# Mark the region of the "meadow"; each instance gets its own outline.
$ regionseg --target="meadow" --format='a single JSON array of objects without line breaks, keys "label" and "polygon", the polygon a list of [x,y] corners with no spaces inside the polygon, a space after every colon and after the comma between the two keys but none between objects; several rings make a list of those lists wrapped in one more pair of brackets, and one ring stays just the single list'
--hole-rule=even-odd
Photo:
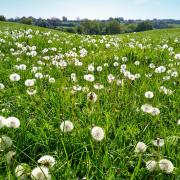
[{"label": "meadow", "polygon": [[53,180],[58,179],[76,179],[83,180],[100,179],[115,180],[152,179],[165,180],[180,179],[180,80],[179,76],[180,70],[180,29],[156,30],[131,34],[97,36],[70,34],[58,31],[12,23],[6,23],[0,22],[0,151],[0,179],[4,180],[25,179]]}]

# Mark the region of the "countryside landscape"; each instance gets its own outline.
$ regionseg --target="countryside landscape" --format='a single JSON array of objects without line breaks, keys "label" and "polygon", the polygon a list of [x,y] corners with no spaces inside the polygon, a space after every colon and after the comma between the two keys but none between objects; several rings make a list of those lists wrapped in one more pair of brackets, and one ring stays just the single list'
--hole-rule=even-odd
[{"label": "countryside landscape", "polygon": [[[103,14],[100,7],[88,6],[88,8],[97,8],[98,13],[91,17],[83,11],[82,17],[88,17],[76,20],[69,20],[68,14],[60,14],[61,17],[54,18],[56,14],[50,11],[51,7],[55,11],[55,5],[49,6],[49,10],[45,16],[38,5],[25,9],[27,5],[21,1],[22,6],[17,6],[17,10],[10,10],[10,4],[1,2],[0,17],[0,180],[104,180],[180,180],[180,174],[180,32],[180,14],[173,14],[173,5],[159,0],[159,4],[163,7],[154,18],[149,18],[148,14],[141,13],[141,18],[136,12],[132,12],[132,18],[116,18],[129,15],[118,12],[119,16],[113,15],[113,8],[107,15],[114,18],[106,18]],[[146,7],[145,3],[153,3],[145,1],[136,1],[136,6]],[[162,18],[161,16],[165,8],[169,8],[170,14]],[[123,4],[114,3],[109,9],[116,6],[120,8]],[[74,18],[82,15],[75,11]],[[79,0],[76,6],[81,7]],[[63,25],[71,24],[68,28]],[[176,7],[179,3],[174,1]],[[24,6],[25,11],[20,11]],[[38,10],[35,15],[36,7]]]}]

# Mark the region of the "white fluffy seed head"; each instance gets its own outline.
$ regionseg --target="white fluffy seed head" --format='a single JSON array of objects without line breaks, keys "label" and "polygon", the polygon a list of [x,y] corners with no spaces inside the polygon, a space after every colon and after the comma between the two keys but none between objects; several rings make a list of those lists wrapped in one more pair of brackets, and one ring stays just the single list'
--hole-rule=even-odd
[{"label": "white fluffy seed head", "polygon": [[25,86],[30,87],[34,86],[34,80],[32,79],[27,79],[25,82]]},{"label": "white fluffy seed head", "polygon": [[20,75],[15,73],[14,73],[10,75],[10,80],[14,82],[15,81],[19,81],[20,79]]},{"label": "white fluffy seed head", "polygon": [[4,151],[6,148],[10,148],[11,147],[13,143],[10,137],[4,135],[3,134],[1,138],[0,136],[0,151]]},{"label": "white fluffy seed head", "polygon": [[154,96],[153,92],[149,91],[145,92],[145,97],[150,99],[154,97]]},{"label": "white fluffy seed head", "polygon": [[156,116],[160,114],[160,110],[158,108],[154,108],[154,106],[151,110],[150,114],[154,116]]},{"label": "white fluffy seed head", "polygon": [[146,162],[146,169],[151,172],[155,171],[157,167],[157,162],[153,160],[150,160]]},{"label": "white fluffy seed head", "polygon": [[9,117],[5,120],[7,121],[6,126],[10,128],[19,128],[20,124],[20,122],[18,118],[14,117]]},{"label": "white fluffy seed head", "polygon": [[87,94],[87,100],[92,102],[96,102],[97,101],[97,97],[96,93],[92,92],[91,92]]},{"label": "white fluffy seed head", "polygon": [[4,89],[5,88],[4,84],[0,83],[0,90]]},{"label": "white fluffy seed head", "polygon": [[177,125],[180,125],[180,118],[177,122]]},{"label": "white fluffy seed head", "polygon": [[145,104],[141,106],[141,110],[146,113],[150,113],[151,112],[153,107],[149,104]]},{"label": "white fluffy seed head", "polygon": [[88,75],[84,75],[84,79],[87,81],[92,82],[95,80],[94,75],[90,74],[86,74]]},{"label": "white fluffy seed head", "polygon": [[48,167],[53,167],[55,165],[55,161],[54,157],[53,157],[49,155],[44,155],[46,156],[42,156],[37,162],[42,165]]},{"label": "white fluffy seed head", "polygon": [[47,167],[41,166],[39,167],[37,167],[32,170],[31,174],[31,178],[34,180],[51,180],[51,176]]},{"label": "white fluffy seed head", "polygon": [[64,121],[63,121],[60,126],[61,131],[66,132],[71,132],[73,130],[74,126],[72,122],[68,120]]},{"label": "white fluffy seed head", "polygon": [[135,148],[135,152],[137,153],[141,153],[145,152],[147,148],[146,144],[142,142],[138,142]]},{"label": "white fluffy seed head", "polygon": [[159,168],[164,172],[168,174],[172,173],[174,169],[174,167],[171,161],[166,159],[163,159],[159,161]]},{"label": "white fluffy seed head", "polygon": [[4,127],[6,124],[6,118],[2,116],[0,116],[0,129]]},{"label": "white fluffy seed head", "polygon": [[97,141],[102,141],[104,139],[105,135],[104,130],[100,127],[96,126],[91,129],[91,134],[93,138]]},{"label": "white fluffy seed head", "polygon": [[28,179],[28,175],[30,172],[30,168],[28,164],[23,163],[19,165],[15,168],[15,176],[21,180],[25,180]]},{"label": "white fluffy seed head", "polygon": [[157,139],[152,141],[153,145],[155,146],[162,147],[164,144],[164,139],[157,138]]}]

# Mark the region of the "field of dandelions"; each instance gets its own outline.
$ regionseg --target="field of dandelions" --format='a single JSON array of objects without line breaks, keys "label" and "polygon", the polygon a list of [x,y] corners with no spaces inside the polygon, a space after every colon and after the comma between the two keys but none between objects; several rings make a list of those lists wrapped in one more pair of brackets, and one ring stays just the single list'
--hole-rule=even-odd
[{"label": "field of dandelions", "polygon": [[124,179],[152,179],[165,180],[180,179],[180,44],[180,29],[161,30],[112,36],[89,36],[65,33],[41,28],[7,23],[0,23],[0,179],[14,180],[15,179],[26,180],[30,179],[39,180],[73,179],[77,180],[96,179],[120,180]]}]

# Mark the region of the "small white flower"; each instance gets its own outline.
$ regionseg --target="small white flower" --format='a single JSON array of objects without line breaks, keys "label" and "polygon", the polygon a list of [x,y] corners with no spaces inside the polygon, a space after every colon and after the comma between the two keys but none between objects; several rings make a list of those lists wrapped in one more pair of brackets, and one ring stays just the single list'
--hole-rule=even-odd
[{"label": "small white flower", "polygon": [[0,129],[4,127],[6,124],[6,118],[2,116],[0,116]]},{"label": "small white flower", "polygon": [[93,82],[95,78],[94,79],[94,75],[90,74],[86,75],[84,75],[84,78],[86,81]]},{"label": "small white flower", "polygon": [[158,108],[154,108],[154,106],[151,110],[150,114],[154,116],[156,116],[160,114],[160,110]]},{"label": "small white flower", "polygon": [[49,78],[49,83],[55,83],[55,78],[51,78],[53,77]]},{"label": "small white flower", "polygon": [[172,173],[174,169],[174,167],[171,161],[170,161],[166,159],[163,159],[159,161],[159,166],[162,171],[168,174]]},{"label": "small white flower", "polygon": [[151,112],[153,107],[149,104],[145,104],[141,106],[141,110],[146,113],[150,113]]},{"label": "small white flower", "polygon": [[64,121],[61,123],[60,128],[63,132],[71,132],[74,128],[74,126],[72,122],[68,120]]},{"label": "small white flower", "polygon": [[151,98],[155,97],[154,96],[153,92],[149,91],[148,91],[146,92],[145,93],[145,97],[150,99]]},{"label": "small white flower", "polygon": [[27,92],[26,90],[27,94],[31,96],[36,94],[37,92],[37,90],[35,89],[29,88],[28,90],[27,88]]},{"label": "small white flower", "polygon": [[30,87],[34,86],[34,80],[32,79],[27,79],[25,82],[25,86]]},{"label": "small white flower", "polygon": [[141,65],[140,64],[140,61],[135,61],[134,65],[135,64],[137,66]]},{"label": "small white flower", "polygon": [[23,163],[19,165],[15,168],[15,175],[18,179],[23,180],[29,179],[28,178],[28,176],[31,170],[30,169],[29,165],[24,163]]},{"label": "small white flower", "polygon": [[91,134],[93,138],[97,141],[102,141],[104,139],[105,135],[104,130],[100,127],[96,126],[91,129]]},{"label": "small white flower", "polygon": [[164,139],[157,138],[157,139],[152,141],[153,145],[155,146],[162,147],[164,144]]},{"label": "small white flower", "polygon": [[93,64],[90,64],[88,67],[88,71],[93,72],[94,70],[95,69]]},{"label": "small white flower", "polygon": [[4,151],[6,148],[10,148],[11,147],[13,143],[10,137],[3,135],[2,136],[0,139],[0,151]]},{"label": "small white flower", "polygon": [[14,117],[9,117],[5,120],[7,120],[7,122],[6,126],[10,128],[19,128],[20,124],[20,122],[18,118]]},{"label": "small white flower", "polygon": [[13,81],[19,81],[20,79],[20,75],[15,73],[10,75],[10,80]]},{"label": "small white flower", "polygon": [[94,88],[98,90],[103,89],[105,87],[101,84],[99,83],[95,83],[97,84],[94,84]]},{"label": "small white flower", "polygon": [[43,74],[41,73],[36,73],[35,76],[37,79],[42,79],[43,78]]},{"label": "small white flower", "polygon": [[87,95],[87,100],[92,102],[96,102],[97,100],[97,95],[93,92],[89,92]]},{"label": "small white flower", "polygon": [[11,165],[13,161],[16,154],[17,153],[13,151],[9,151],[6,156],[7,163],[10,165]]},{"label": "small white flower", "polygon": [[150,160],[146,162],[146,167],[148,171],[153,172],[155,169],[156,171],[157,166],[157,162],[153,160]]},{"label": "small white flower", "polygon": [[147,145],[146,144],[142,142],[138,142],[135,148],[135,152],[138,153],[142,153],[146,151],[147,147]]},{"label": "small white flower", "polygon": [[0,83],[0,90],[4,89],[5,88],[4,84]]},{"label": "small white flower", "polygon": [[180,118],[177,122],[177,125],[180,125]]},{"label": "small white flower", "polygon": [[101,72],[103,70],[102,66],[98,66],[97,69],[98,72]]},{"label": "small white flower", "polygon": [[47,167],[53,167],[55,165],[55,161],[54,157],[48,155],[44,155],[46,156],[43,156],[37,161],[38,163]]},{"label": "small white flower", "polygon": [[41,166],[39,167],[37,167],[32,170],[31,174],[31,178],[34,180],[51,180],[51,176],[47,167]]}]

